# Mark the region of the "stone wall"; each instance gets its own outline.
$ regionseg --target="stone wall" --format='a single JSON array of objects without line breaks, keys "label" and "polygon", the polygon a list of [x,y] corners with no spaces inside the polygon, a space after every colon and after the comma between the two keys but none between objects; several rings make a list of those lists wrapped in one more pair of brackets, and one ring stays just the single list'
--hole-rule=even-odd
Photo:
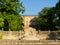
[{"label": "stone wall", "polygon": [[[60,38],[60,32],[54,31],[49,32],[51,31],[38,31],[37,33],[37,30],[35,35],[35,31],[31,32],[29,32],[28,36],[27,34],[26,36],[24,31],[2,31],[2,39],[13,39],[16,40],[16,39],[20,40],[18,39],[23,40],[33,40],[33,39],[36,40],[48,40],[46,39],[52,40],[56,40],[57,36],[59,40]],[[24,39],[25,38],[27,39]],[[34,39],[34,38],[35,38],[36,39]]]},{"label": "stone wall", "polygon": [[[40,31],[38,32],[40,34],[36,36],[40,36],[39,38],[40,38],[40,40],[21,40],[23,38],[23,36],[25,33],[23,31],[2,31],[2,34],[3,34],[3,39],[0,40],[0,45],[60,45],[60,40],[45,40],[45,37],[47,37],[51,33],[50,31]],[[52,31],[52,33],[57,31]],[[20,37],[22,37],[21,39]],[[42,38],[44,38],[43,40]],[[54,38],[54,35],[53,35]],[[59,33],[60,33],[60,32]],[[60,35],[60,34],[59,34]],[[20,38],[20,39],[19,39]],[[28,39],[28,38],[27,38]],[[32,38],[33,39],[33,38]],[[42,39],[42,40],[41,39]]]},{"label": "stone wall", "polygon": [[23,36],[24,32],[25,31],[2,31],[2,39],[16,39],[14,40],[19,39],[19,36]]},{"label": "stone wall", "polygon": [[60,40],[54,41],[56,40],[0,40],[0,45],[60,45]]},{"label": "stone wall", "polygon": [[24,25],[24,30],[28,28],[29,28],[30,22],[33,18],[37,18],[39,16],[37,15],[24,15],[22,16]]}]

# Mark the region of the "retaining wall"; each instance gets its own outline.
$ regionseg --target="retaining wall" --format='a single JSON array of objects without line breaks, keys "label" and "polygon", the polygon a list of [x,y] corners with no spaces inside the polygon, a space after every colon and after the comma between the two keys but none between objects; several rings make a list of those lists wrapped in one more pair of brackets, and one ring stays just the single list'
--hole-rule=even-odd
[{"label": "retaining wall", "polygon": [[60,40],[54,41],[56,40],[0,40],[0,45],[60,45]]},{"label": "retaining wall", "polygon": [[[35,35],[41,39],[46,39],[44,40],[49,39],[55,40],[57,37],[60,39],[60,32],[54,31],[49,32],[51,31],[41,31],[39,32]],[[25,33],[22,31],[2,31],[2,39],[19,39],[19,37],[23,36]]]}]

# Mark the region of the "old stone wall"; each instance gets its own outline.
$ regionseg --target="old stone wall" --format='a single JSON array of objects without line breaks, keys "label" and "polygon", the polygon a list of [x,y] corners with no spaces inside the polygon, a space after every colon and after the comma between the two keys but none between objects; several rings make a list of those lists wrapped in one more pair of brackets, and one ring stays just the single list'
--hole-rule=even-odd
[{"label": "old stone wall", "polygon": [[0,45],[60,45],[60,40],[54,41],[56,40],[0,40]]},{"label": "old stone wall", "polygon": [[19,36],[23,36],[24,35],[24,31],[2,31],[2,39],[16,39],[14,40],[19,39]]},{"label": "old stone wall", "polygon": [[23,15],[22,18],[23,18],[24,28],[25,29],[29,28],[30,22],[33,18],[37,18],[39,16],[37,15]]},{"label": "old stone wall", "polygon": [[15,39],[22,40],[53,40],[60,39],[60,32],[52,31],[53,32],[47,31],[40,31],[36,32],[36,35],[34,30],[34,34],[33,32],[29,32],[29,34],[25,35],[25,32],[23,31],[2,31],[2,39],[12,39],[17,40]]}]

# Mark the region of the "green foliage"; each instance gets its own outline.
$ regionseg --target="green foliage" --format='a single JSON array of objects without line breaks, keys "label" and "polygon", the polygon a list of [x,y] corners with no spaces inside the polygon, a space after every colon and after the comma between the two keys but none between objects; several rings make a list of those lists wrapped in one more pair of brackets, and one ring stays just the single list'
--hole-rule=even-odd
[{"label": "green foliage", "polygon": [[[21,24],[23,24],[23,20],[19,13],[23,13],[25,10],[25,9],[21,1],[19,0],[0,0],[0,17],[1,15],[0,21],[1,25],[0,23],[0,27],[4,26],[4,30],[7,30],[9,27],[9,30],[16,31],[17,30],[21,30],[23,25]],[[2,18],[2,19],[1,20],[1,18]]]},{"label": "green foliage", "polygon": [[2,18],[0,18],[0,27],[3,27],[4,25],[4,21],[3,23],[4,19]]},{"label": "green foliage", "polygon": [[39,20],[38,18],[39,22],[40,28],[48,30],[58,30],[56,29],[60,30],[60,0],[59,1],[56,5],[55,7],[51,7],[50,9],[50,7],[46,7],[40,12],[39,13]]},{"label": "green foliage", "polygon": [[[20,30],[22,30],[22,25],[23,27],[22,23],[23,25],[23,20],[21,16],[20,15],[16,15],[12,14],[10,15],[6,14],[4,17],[7,21],[9,24],[9,29],[13,31]],[[7,28],[8,28],[8,27],[7,26]]]},{"label": "green foliage", "polygon": [[[9,23],[10,25],[11,30],[13,31],[16,30],[14,31],[19,30],[23,29],[22,28],[22,20],[23,22],[22,17],[18,16],[19,15],[15,16],[17,15],[12,15]],[[9,17],[10,17],[10,16],[9,15]]]},{"label": "green foliage", "polygon": [[56,26],[59,30],[60,28],[60,0],[59,1],[58,3],[57,3],[55,8],[57,17],[57,22]]},{"label": "green foliage", "polygon": [[25,8],[23,6],[22,2],[19,1],[21,0],[0,0],[0,11],[5,12],[3,11],[10,13],[8,14],[12,13],[13,14],[14,12],[15,15],[21,12],[24,12]]},{"label": "green foliage", "polygon": [[54,7],[50,8],[51,7],[45,7],[39,14],[39,20],[38,18],[39,22],[40,28],[44,30],[56,30],[57,29],[56,26],[57,21],[57,17],[55,13],[55,8]]},{"label": "green foliage", "polygon": [[48,11],[48,10],[52,9],[49,7],[45,7],[45,9],[44,7],[40,13],[39,11],[40,16],[42,16],[47,15]]}]

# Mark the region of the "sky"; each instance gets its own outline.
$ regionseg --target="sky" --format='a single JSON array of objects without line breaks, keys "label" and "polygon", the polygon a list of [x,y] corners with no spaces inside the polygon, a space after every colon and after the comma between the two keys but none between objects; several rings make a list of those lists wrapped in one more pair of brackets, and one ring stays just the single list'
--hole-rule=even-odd
[{"label": "sky", "polygon": [[59,1],[57,0],[21,0],[21,3],[22,1],[25,8],[25,13],[24,11],[23,15],[38,15],[39,12],[45,7],[52,7],[57,5],[55,4]]}]

